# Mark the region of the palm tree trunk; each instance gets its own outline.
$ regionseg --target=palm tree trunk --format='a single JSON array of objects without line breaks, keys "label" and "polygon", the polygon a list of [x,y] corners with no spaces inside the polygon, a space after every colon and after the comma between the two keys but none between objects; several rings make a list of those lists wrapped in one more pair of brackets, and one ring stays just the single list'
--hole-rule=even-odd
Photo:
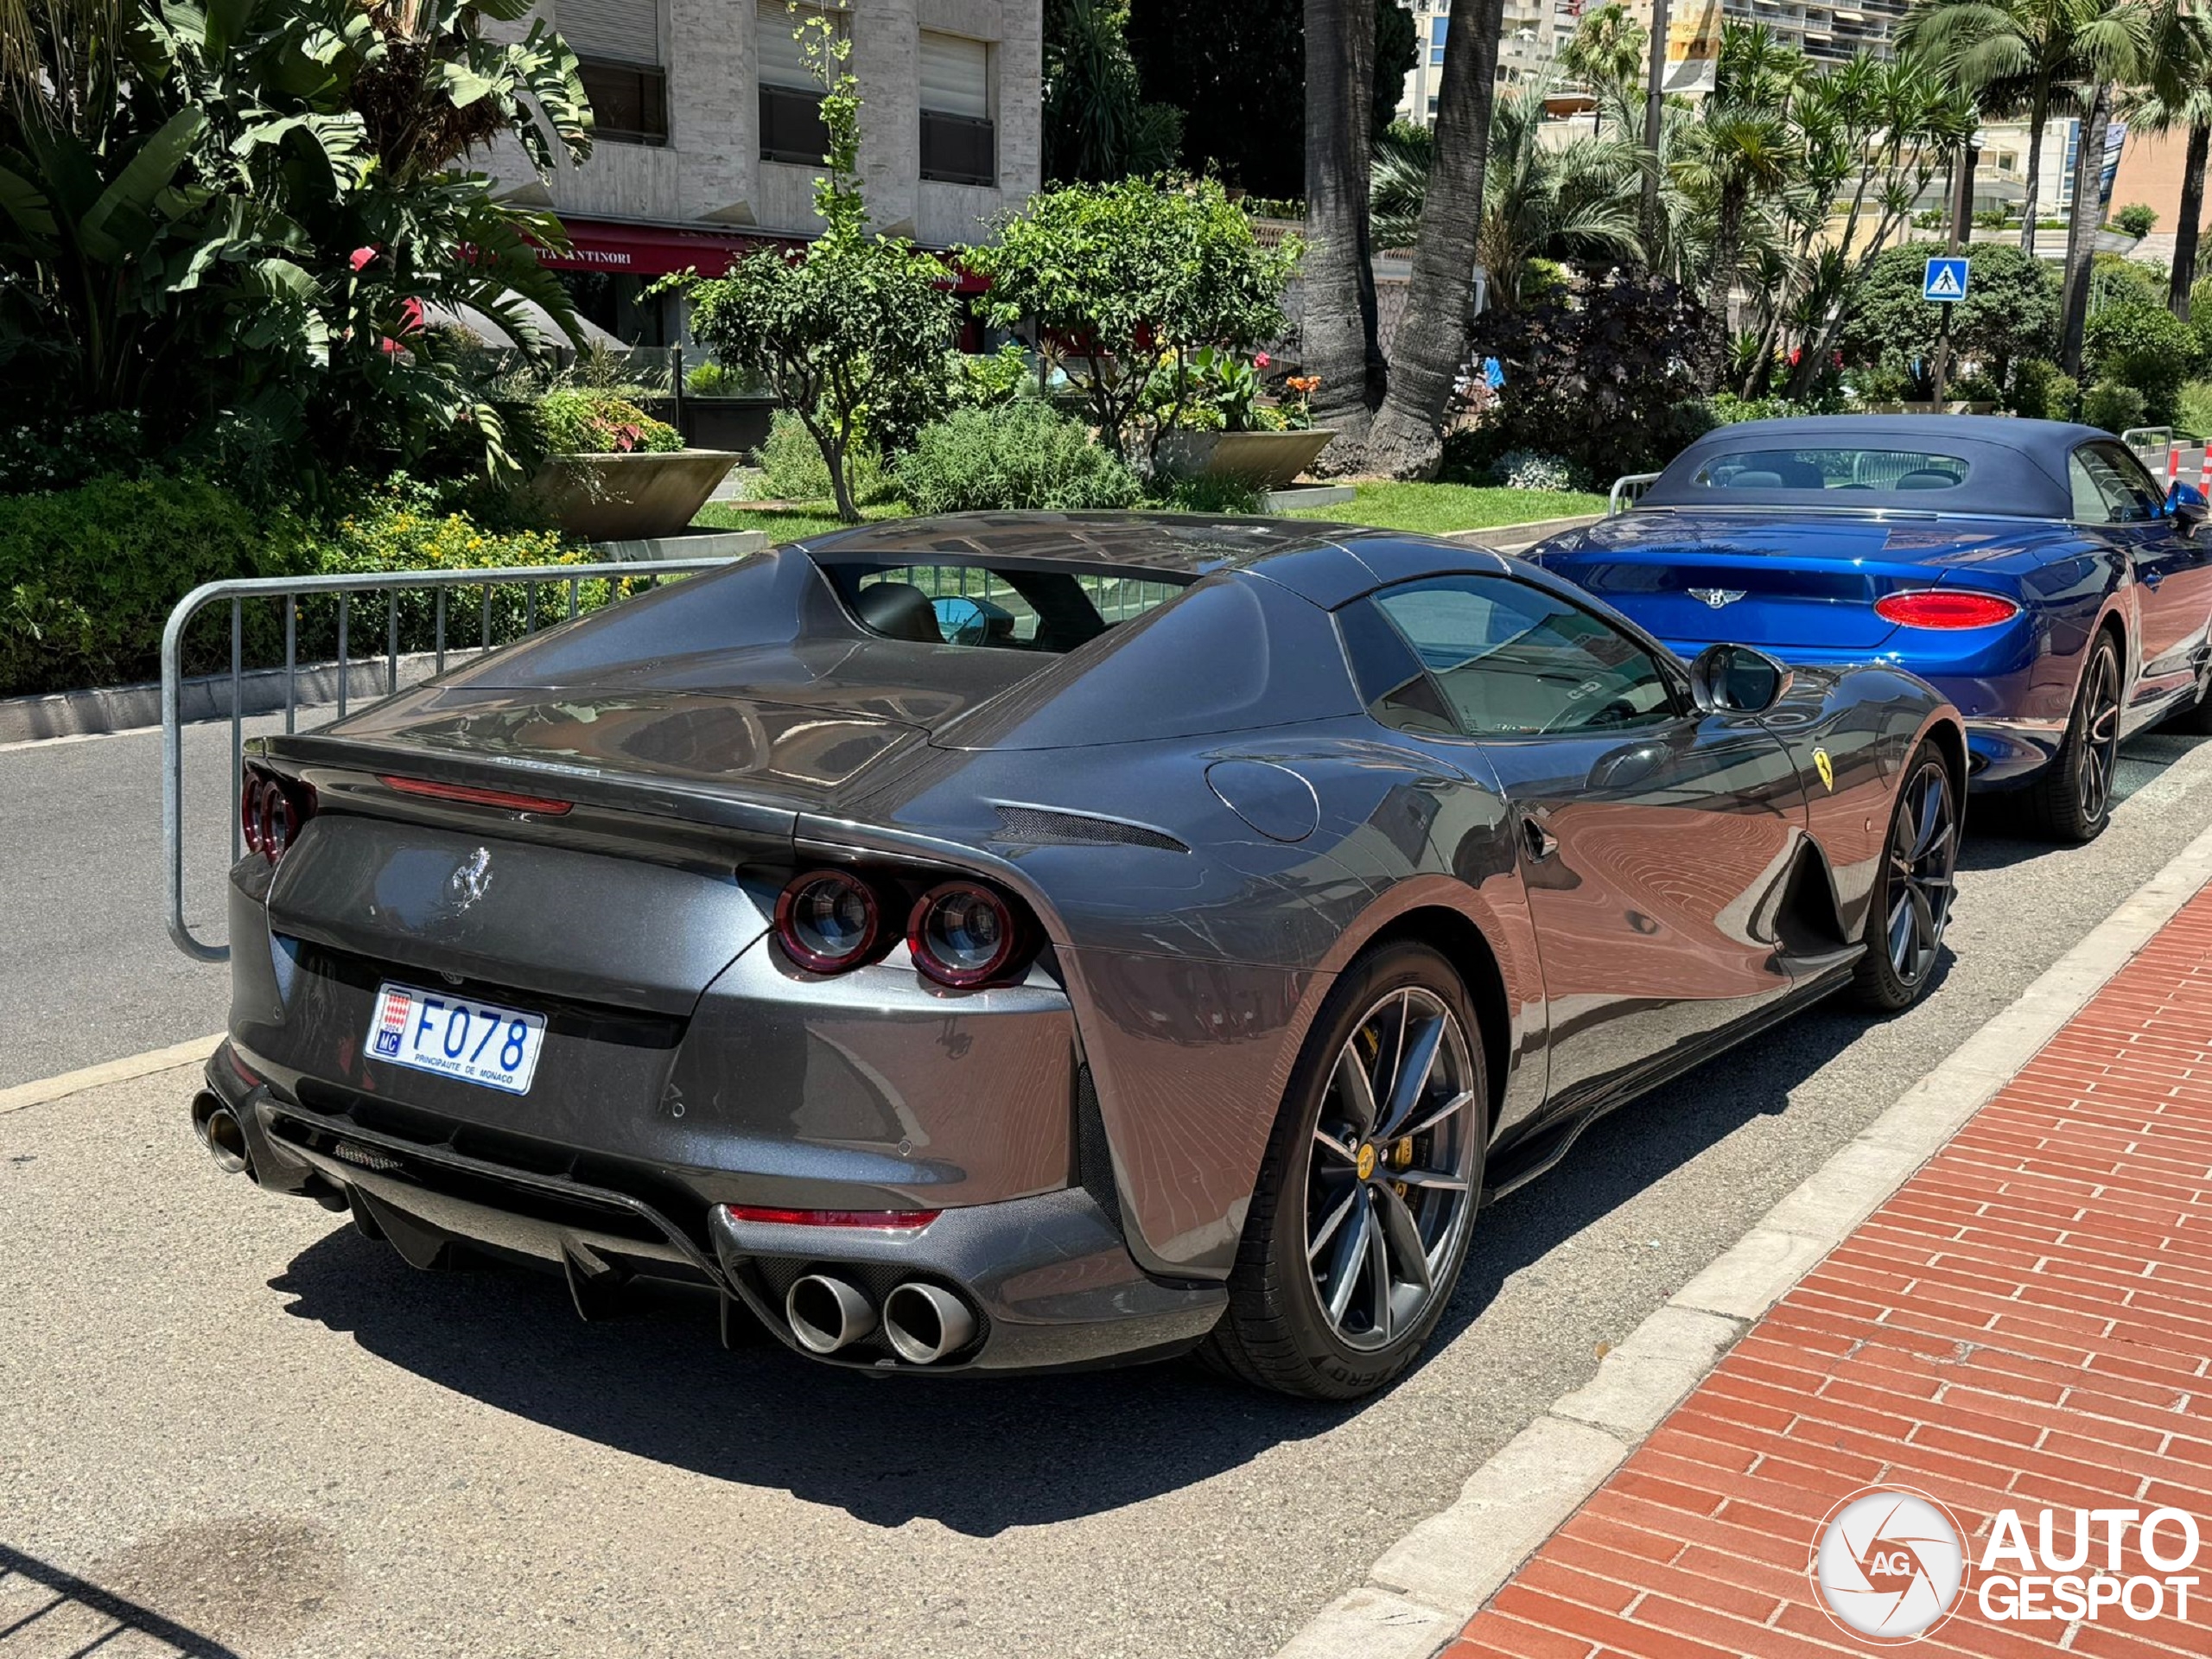
[{"label": "palm tree trunk", "polygon": [[1709,308],[1705,330],[1703,384],[1718,387],[1726,365],[1731,334],[1730,308],[1739,264],[1743,216],[1749,207],[1744,189],[1732,184],[1724,187],[1717,207],[1713,263],[1707,300]]},{"label": "palm tree trunk", "polygon": [[1302,266],[1301,368],[1322,382],[1312,402],[1314,424],[1336,429],[1339,435],[1322,457],[1319,470],[1351,470],[1357,463],[1388,372],[1378,344],[1376,301],[1371,261],[1370,205],[1375,0],[1305,0],[1306,87],[1306,183],[1310,245]]},{"label": "palm tree trunk", "polygon": [[2081,368],[2095,236],[2101,223],[2099,186],[2110,109],[2110,86],[2101,80],[2093,86],[2082,120],[2074,170],[2074,193],[2069,223],[2062,337],[2062,367],[2068,375],[2078,377]]},{"label": "palm tree trunk", "polygon": [[2023,251],[2033,255],[2036,243],[2042,144],[2049,111],[2050,96],[2047,86],[2038,88],[2031,106],[2028,129],[2028,149],[2024,175],[2023,226],[2020,244]]},{"label": "palm tree trunk", "polygon": [[1408,302],[1394,341],[1388,396],[1370,429],[1369,467],[1402,480],[1432,478],[1440,462],[1443,420],[1457,374],[1465,359],[1503,0],[1452,0],[1433,161],[1419,225]]},{"label": "palm tree trunk", "polygon": [[2196,124],[2190,128],[2169,289],[2169,307],[2176,317],[2185,322],[2190,320],[2191,289],[2195,276],[2208,162],[2212,160],[2212,125]]}]

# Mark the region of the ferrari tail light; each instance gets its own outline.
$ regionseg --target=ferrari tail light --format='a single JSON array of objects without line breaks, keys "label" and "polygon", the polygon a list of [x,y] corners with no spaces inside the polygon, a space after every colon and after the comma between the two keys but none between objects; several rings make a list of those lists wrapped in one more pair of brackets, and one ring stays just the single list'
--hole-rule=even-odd
[{"label": "ferrari tail light", "polygon": [[804,873],[791,880],[779,895],[774,913],[774,929],[782,948],[798,965],[821,974],[842,973],[874,959],[884,942],[880,903],[869,882],[846,870],[827,869]]},{"label": "ferrari tail light", "polygon": [[1875,603],[1876,614],[1897,625],[1930,630],[1963,630],[1993,626],[2011,620],[2020,613],[2021,606],[1999,594],[1965,590],[1923,589],[1888,594]]},{"label": "ferrari tail light", "polygon": [[908,920],[907,942],[916,968],[929,978],[954,988],[973,988],[1003,976],[1027,947],[1027,930],[1022,918],[1007,899],[989,887],[974,881],[956,879],[932,887],[917,900]]},{"label": "ferrari tail light", "polygon": [[292,844],[307,819],[315,814],[315,791],[303,784],[281,779],[257,766],[245,767],[238,806],[242,837],[247,850],[261,854],[271,865],[277,861]]}]

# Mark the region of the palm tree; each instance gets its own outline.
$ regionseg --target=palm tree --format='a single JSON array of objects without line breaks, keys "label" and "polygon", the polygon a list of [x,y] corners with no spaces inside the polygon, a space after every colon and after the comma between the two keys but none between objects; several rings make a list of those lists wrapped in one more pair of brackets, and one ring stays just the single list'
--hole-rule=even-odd
[{"label": "palm tree", "polygon": [[2182,10],[2190,0],[2075,0],[2073,62],[2077,78],[2074,101],[2083,112],[2074,172],[2074,194],[2069,218],[2061,340],[2061,365],[2069,375],[2080,370],[2096,233],[2101,222],[2101,175],[2107,132],[2118,98],[2132,86],[2142,86],[2174,102],[2181,100],[2180,83],[2189,72],[2194,29],[2183,26]]},{"label": "palm tree", "polygon": [[1725,24],[1716,85],[1700,123],[1687,131],[1681,155],[1669,162],[1684,190],[1708,213],[1713,228],[1707,280],[1707,319],[1702,352],[1708,377],[1719,376],[1726,361],[1729,338],[1729,304],[1742,266],[1747,220],[1756,205],[1781,191],[1803,163],[1804,145],[1789,115],[1789,103],[1810,71],[1803,54],[1780,46],[1764,25]]},{"label": "palm tree", "polygon": [[2171,70],[2152,84],[2128,89],[2117,105],[2131,131],[2167,133],[2177,127],[2187,130],[2187,140],[2175,245],[2169,280],[2168,307],[2180,321],[2188,321],[2202,217],[2208,161],[2212,159],[2212,30],[2195,15],[2176,13],[2171,22],[2184,36],[2160,55],[2178,57],[2166,66]]},{"label": "palm tree", "polygon": [[1376,0],[1304,0],[1306,69],[1305,168],[1310,246],[1302,269],[1301,366],[1322,381],[1311,405],[1317,424],[1338,430],[1325,461],[1331,467],[1346,467],[1359,454],[1386,369],[1378,344],[1376,303],[1370,256],[1369,163]]},{"label": "palm tree", "polygon": [[1637,258],[1640,249],[1637,207],[1642,175],[1642,146],[1619,137],[1581,137],[1554,149],[1541,140],[1546,101],[1557,96],[1557,76],[1546,71],[1497,103],[1491,121],[1478,253],[1490,283],[1491,302],[1502,311],[1518,308],[1531,261],[1542,256],[1615,261]]},{"label": "palm tree", "polygon": [[1484,205],[1487,145],[1503,17],[1503,0],[1452,0],[1436,127],[1435,157],[1420,217],[1408,297],[1394,342],[1388,395],[1370,429],[1368,461],[1374,469],[1398,478],[1429,478],[1440,462],[1443,418],[1466,351],[1477,249]]},{"label": "palm tree", "polygon": [[1414,245],[1435,151],[1434,135],[1429,129],[1408,124],[1397,125],[1376,141],[1372,153],[1370,203],[1373,245],[1382,250],[1408,249]]},{"label": "palm tree", "polygon": [[1613,117],[1624,137],[1640,125],[1632,107],[1641,100],[1641,81],[1644,67],[1648,32],[1618,0],[1610,2],[1584,15],[1572,38],[1559,53],[1559,66],[1569,75],[1586,86],[1597,99],[1597,119],[1600,128],[1607,113]]}]

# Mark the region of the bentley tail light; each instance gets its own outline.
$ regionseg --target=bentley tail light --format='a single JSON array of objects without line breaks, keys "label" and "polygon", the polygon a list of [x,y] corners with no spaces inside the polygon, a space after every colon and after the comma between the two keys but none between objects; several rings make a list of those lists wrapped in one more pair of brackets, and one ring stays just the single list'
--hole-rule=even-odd
[{"label": "bentley tail light", "polygon": [[1963,630],[1993,626],[2010,620],[2020,613],[2021,606],[1998,594],[1963,590],[1924,589],[1889,594],[1875,602],[1876,613],[1897,625],[1930,630]]},{"label": "bentley tail light", "polygon": [[245,769],[239,799],[240,830],[246,849],[263,855],[272,865],[278,861],[296,839],[306,819],[315,814],[315,791],[305,785],[277,778],[259,767],[250,766]]},{"label": "bentley tail light", "polygon": [[1026,929],[1014,907],[998,893],[977,882],[957,880],[942,883],[924,893],[914,906],[908,922],[907,941],[916,969],[930,978],[955,989],[981,986],[1003,976],[1024,948]]},{"label": "bentley tail light", "polygon": [[862,965],[876,954],[883,935],[880,906],[874,888],[861,878],[843,870],[817,870],[797,876],[779,893],[774,913],[774,929],[783,949],[798,964],[817,973],[835,974]]}]

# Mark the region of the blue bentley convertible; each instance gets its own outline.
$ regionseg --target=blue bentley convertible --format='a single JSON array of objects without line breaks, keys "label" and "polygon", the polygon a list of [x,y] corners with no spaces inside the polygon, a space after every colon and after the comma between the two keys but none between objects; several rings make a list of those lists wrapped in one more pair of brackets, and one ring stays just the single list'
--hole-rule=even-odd
[{"label": "blue bentley convertible", "polygon": [[2120,441],[2092,427],[2004,417],[1827,416],[1741,423],[1712,433],[1683,450],[1629,511],[1543,543],[1530,557],[1614,605],[1687,656],[1723,639],[1802,663],[1881,660],[1929,679],[1967,717],[1974,787],[2016,791],[2037,829],[2060,840],[2088,841],[2107,822],[2114,753],[2124,736],[2164,718],[2211,732],[2212,543],[2204,495],[2188,485],[2165,492]]}]

